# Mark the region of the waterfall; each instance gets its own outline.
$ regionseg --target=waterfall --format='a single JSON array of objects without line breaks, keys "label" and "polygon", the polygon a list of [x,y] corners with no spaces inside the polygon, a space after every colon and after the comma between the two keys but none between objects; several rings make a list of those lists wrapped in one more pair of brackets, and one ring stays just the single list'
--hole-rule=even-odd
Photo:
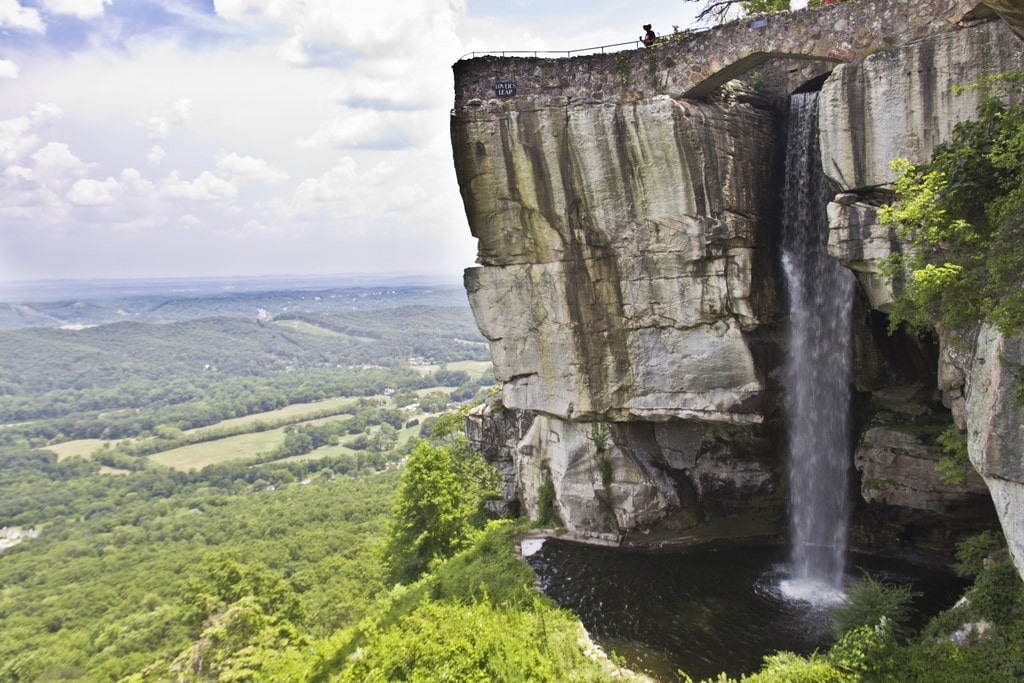
[{"label": "waterfall", "polygon": [[817,92],[792,96],[786,159],[783,230],[783,264],[791,305],[791,332],[784,374],[789,441],[788,463],[791,563],[791,579],[782,587],[788,594],[817,602],[831,600],[841,595],[847,544],[847,474],[850,452],[849,424],[850,329],[854,276],[827,254],[827,227],[826,206],[830,196],[820,164],[817,123]]}]

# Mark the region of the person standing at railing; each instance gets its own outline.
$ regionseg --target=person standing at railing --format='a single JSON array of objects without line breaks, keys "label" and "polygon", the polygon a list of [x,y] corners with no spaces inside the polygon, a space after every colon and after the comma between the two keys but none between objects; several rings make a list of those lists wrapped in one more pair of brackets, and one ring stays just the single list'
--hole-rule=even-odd
[{"label": "person standing at railing", "polygon": [[652,24],[646,24],[642,27],[646,33],[640,39],[644,44],[646,46],[652,46],[656,42],[657,38],[656,34],[652,29]]}]

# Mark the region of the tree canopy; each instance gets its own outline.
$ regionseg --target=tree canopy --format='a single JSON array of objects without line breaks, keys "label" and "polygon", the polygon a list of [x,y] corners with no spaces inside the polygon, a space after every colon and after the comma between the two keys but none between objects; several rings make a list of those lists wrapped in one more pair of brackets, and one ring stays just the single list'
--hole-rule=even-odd
[{"label": "tree canopy", "polygon": [[1017,101],[1024,83],[1024,72],[1012,71],[986,78],[968,88],[981,93],[977,120],[957,123],[949,141],[937,146],[929,162],[916,166],[904,159],[894,160],[896,202],[881,209],[880,218],[910,244],[910,248],[892,258],[885,271],[896,280],[898,291],[890,320],[893,327],[904,321],[917,328],[936,328],[948,331],[964,331],[981,322],[994,323],[1005,336],[1024,330],[1024,195],[1024,103]]},{"label": "tree canopy", "polygon": [[[704,7],[697,16],[697,21],[712,21],[720,23],[748,15],[772,12],[786,11],[790,9],[790,0],[683,0],[690,3],[703,3]],[[825,4],[825,0],[809,0],[807,7],[816,7]]]}]

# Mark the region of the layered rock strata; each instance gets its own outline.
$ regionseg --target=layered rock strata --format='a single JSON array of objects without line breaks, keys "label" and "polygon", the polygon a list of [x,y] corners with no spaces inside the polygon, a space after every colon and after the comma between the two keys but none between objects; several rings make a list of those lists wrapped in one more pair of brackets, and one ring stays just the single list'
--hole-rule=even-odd
[{"label": "layered rock strata", "polygon": [[[491,344],[496,377],[503,383],[502,402],[478,409],[467,421],[469,440],[506,475],[505,499],[533,517],[552,511],[569,530],[645,544],[715,538],[774,539],[785,533],[784,437],[779,414],[781,347],[785,342],[785,297],[777,280],[783,114],[752,91],[731,84],[701,103],[628,88],[612,98],[613,83],[583,69],[583,60],[503,60],[456,66],[456,104],[451,125],[456,169],[471,229],[479,241],[479,267],[466,271],[465,283],[478,325]],[[1021,41],[996,21],[894,47],[837,69],[823,87],[821,115],[823,164],[838,192],[829,208],[831,253],[857,272],[862,286],[856,315],[854,381],[862,436],[855,460],[860,472],[855,545],[942,554],[968,529],[990,523],[991,506],[983,488],[946,486],[935,474],[935,448],[904,426],[945,419],[949,408],[967,425],[970,372],[947,351],[884,332],[891,291],[878,274],[878,261],[900,247],[895,235],[878,228],[877,207],[888,199],[889,159],[899,155],[922,161],[975,103],[949,95],[949,87],[1019,63]],[[510,71],[528,76],[528,86],[508,97],[487,96],[488,82]]]},{"label": "layered rock strata", "polygon": [[[892,286],[880,273],[881,261],[904,248],[894,231],[878,223],[878,206],[892,200],[890,189],[894,176],[888,162],[899,156],[918,164],[929,159],[936,145],[949,138],[956,123],[974,118],[979,95],[968,91],[955,95],[953,87],[971,84],[986,75],[1024,67],[1024,45],[1002,21],[986,23],[940,37],[933,37],[870,56],[861,63],[838,66],[822,87],[820,112],[823,167],[839,192],[829,208],[829,252],[857,274],[870,308],[885,312],[892,303]],[[862,475],[862,498],[871,506],[883,502],[907,510],[929,510],[948,520],[949,529],[987,514],[979,486],[970,483],[957,492],[938,478],[933,467],[940,454],[911,425],[948,417],[970,436],[970,458],[990,490],[1007,537],[1018,549],[1014,557],[1023,557],[1024,533],[1017,511],[1024,508],[1020,487],[1024,477],[1005,465],[1009,451],[998,444],[1016,442],[1024,415],[1007,394],[1007,370],[990,346],[1000,343],[984,330],[978,339],[941,339],[928,378],[918,372],[916,380],[905,379],[902,389],[890,382],[864,381],[860,386],[870,407],[855,460]],[[1008,460],[1022,461],[1024,451],[1019,447]]]},{"label": "layered rock strata", "polygon": [[[496,377],[503,382],[503,407],[542,413],[519,448],[544,454],[543,464],[517,472],[528,510],[532,505],[531,491],[545,475],[556,484],[562,519],[569,528],[590,529],[600,517],[606,529],[645,527],[660,518],[676,517],[675,524],[692,525],[704,515],[697,491],[712,484],[695,469],[701,438],[681,457],[671,445],[678,440],[666,424],[640,434],[634,424],[676,421],[755,426],[765,421],[764,395],[774,360],[759,347],[774,348],[771,324],[777,311],[774,254],[778,190],[767,179],[775,178],[775,114],[757,101],[734,97],[715,103],[683,102],[660,96],[643,101],[595,105],[529,98],[466,105],[453,128],[458,176],[483,266],[466,272],[465,283],[479,328],[490,341]],[[598,452],[589,436],[590,423],[612,424],[611,456],[618,466],[611,495],[600,501],[590,480],[576,493],[576,465]],[[611,513],[598,516],[592,508],[600,504]]]}]

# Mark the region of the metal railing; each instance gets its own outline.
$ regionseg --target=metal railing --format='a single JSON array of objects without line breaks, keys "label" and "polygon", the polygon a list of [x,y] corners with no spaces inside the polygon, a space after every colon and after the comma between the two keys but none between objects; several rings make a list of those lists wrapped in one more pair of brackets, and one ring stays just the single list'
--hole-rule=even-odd
[{"label": "metal railing", "polygon": [[[641,38],[636,40],[606,45],[570,50],[519,50],[472,52],[462,55],[457,61],[479,57],[488,56],[504,57],[509,56],[530,56],[534,57],[547,56],[569,57],[582,54],[603,54],[608,48],[623,48],[623,46],[629,46],[633,49],[641,48],[644,44]],[[712,27],[702,27],[665,35],[658,38],[657,43],[667,42],[678,36],[687,36],[708,31]]]},{"label": "metal railing", "polygon": [[620,43],[570,50],[518,50],[496,51],[474,52],[467,53],[461,56],[458,61],[484,56],[496,56],[500,57],[513,56],[528,56],[537,57],[543,55],[553,55],[570,57],[575,54],[586,53],[604,53],[606,48],[614,48],[628,45],[637,48],[642,45],[642,41],[638,38],[637,40]]}]

